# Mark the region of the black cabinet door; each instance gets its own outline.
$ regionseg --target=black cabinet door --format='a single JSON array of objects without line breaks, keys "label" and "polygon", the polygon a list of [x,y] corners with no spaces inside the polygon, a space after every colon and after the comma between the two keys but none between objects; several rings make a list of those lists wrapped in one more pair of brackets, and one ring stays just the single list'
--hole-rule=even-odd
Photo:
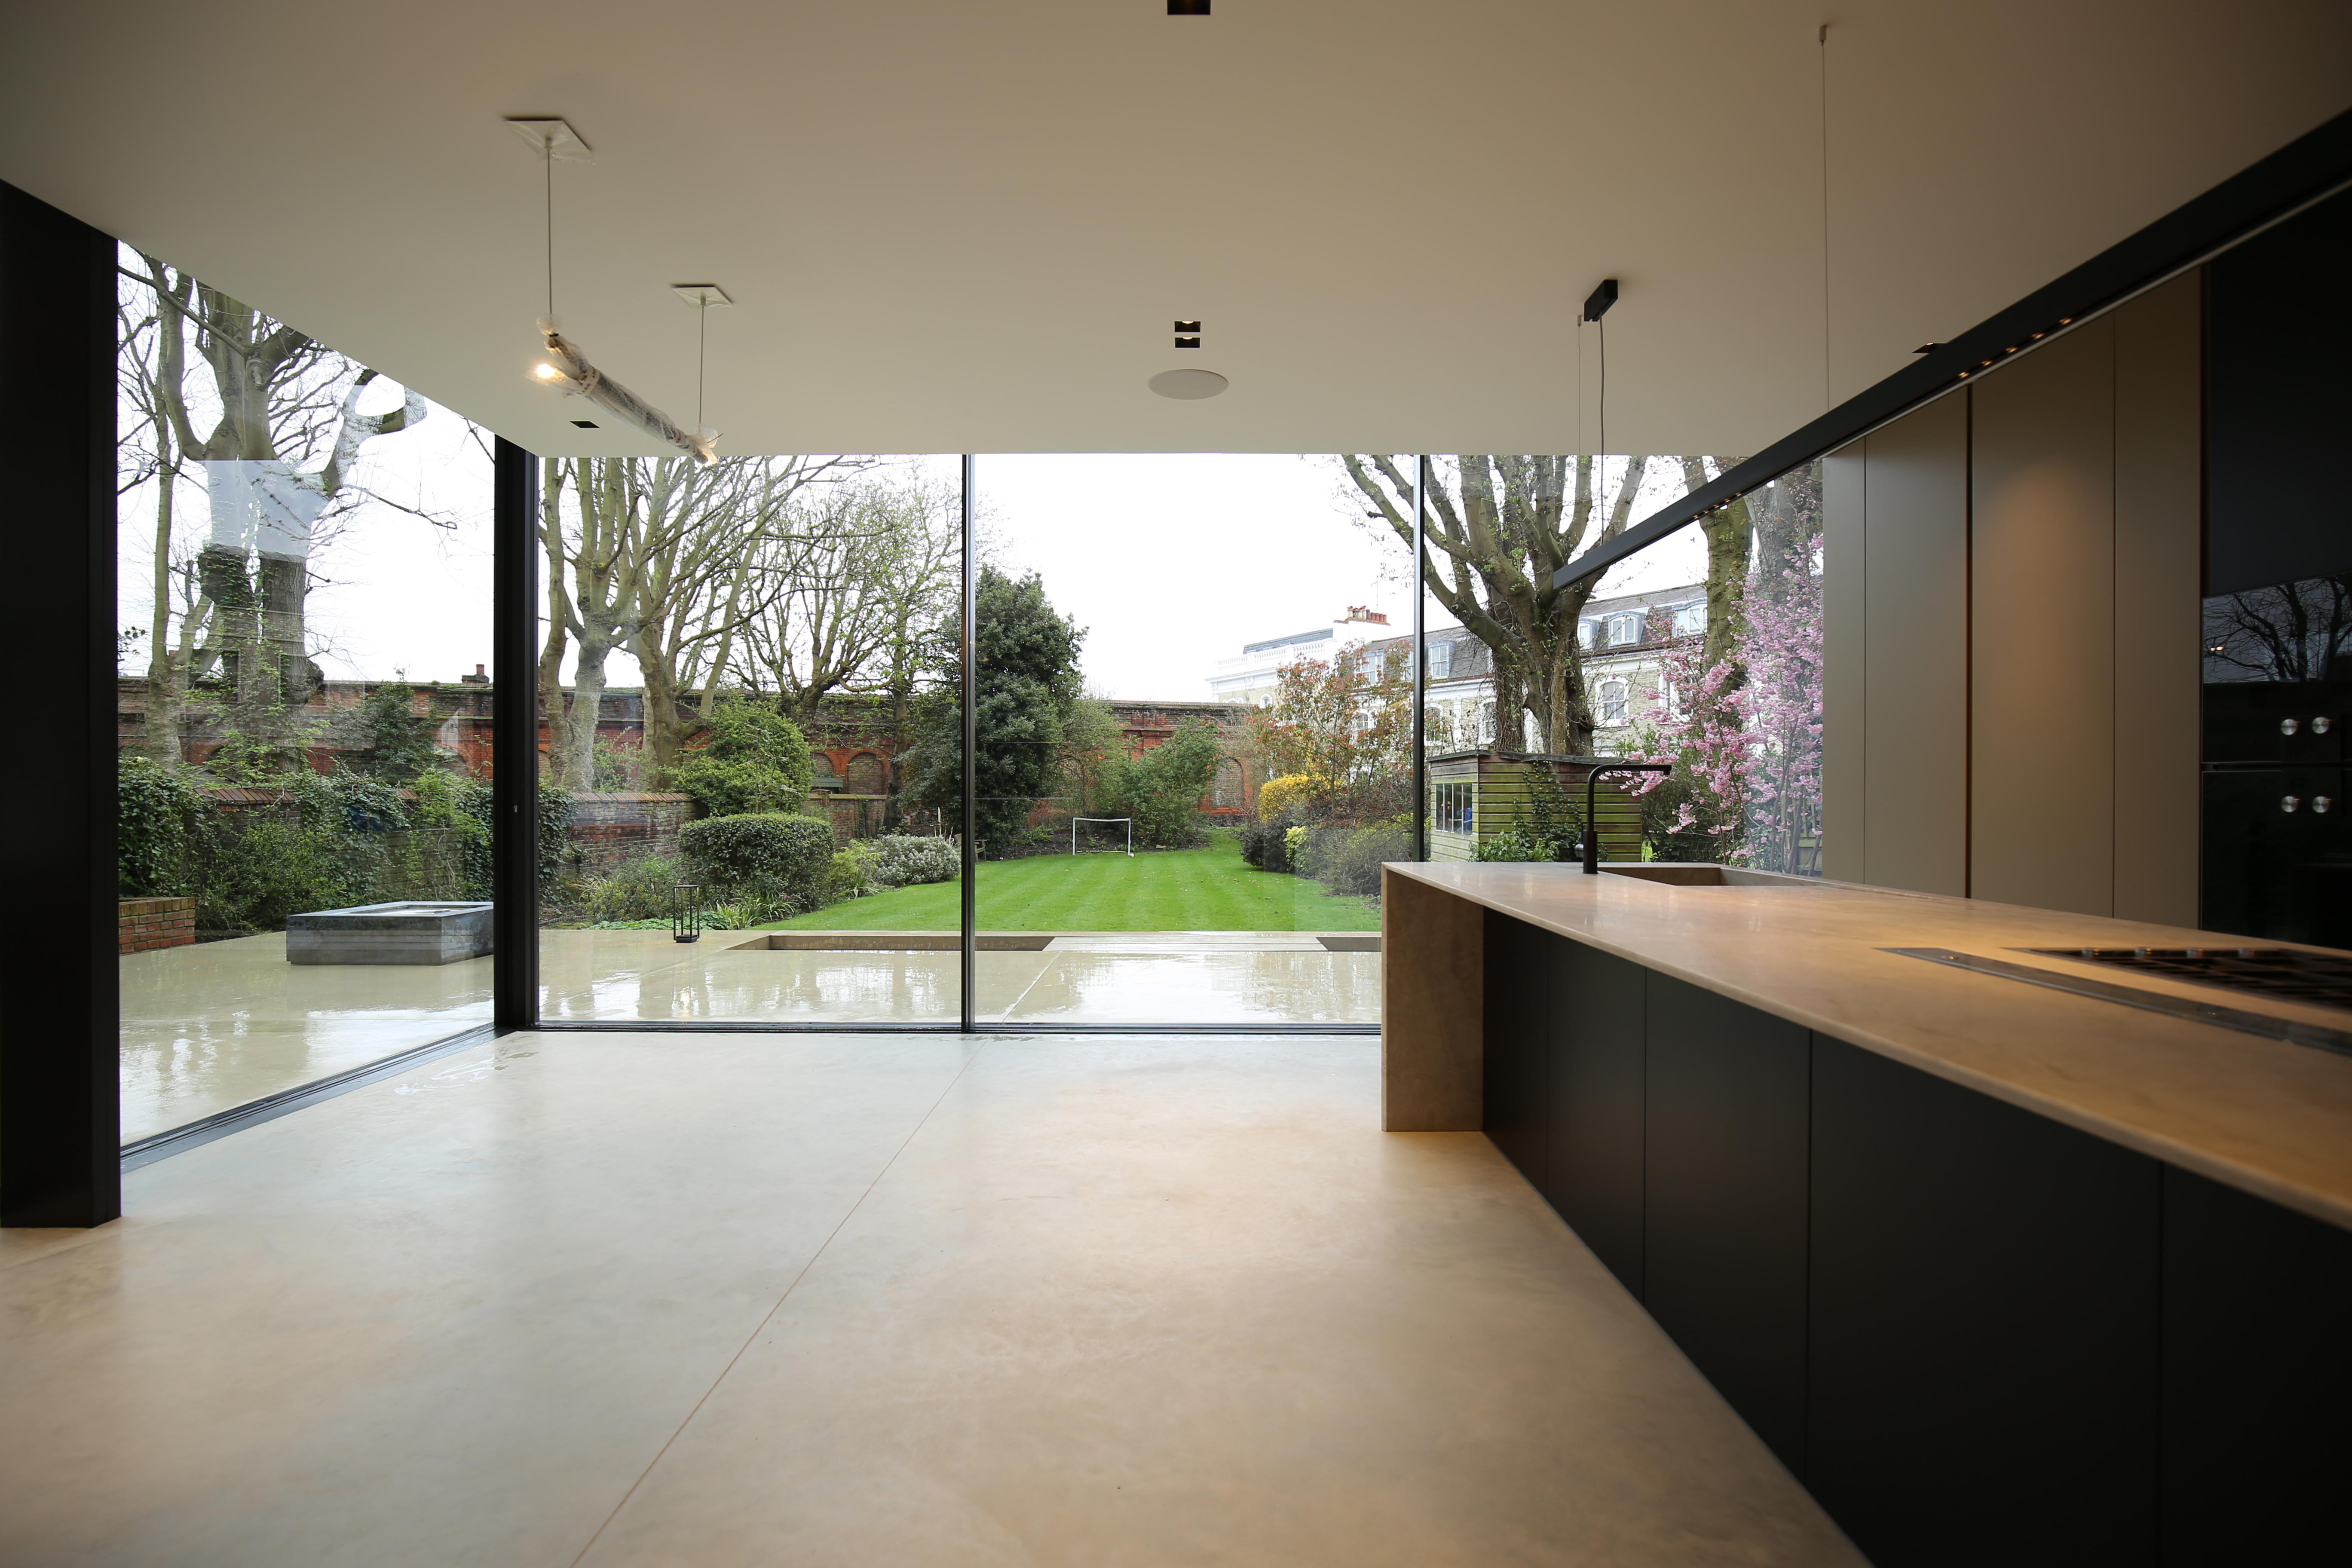
[{"label": "black cabinet door", "polygon": [[1483,1126],[1490,1140],[1540,1193],[1546,1189],[1545,1144],[1547,1105],[1545,1067],[1549,1049],[1546,1036],[1552,1024],[1540,1003],[1547,956],[1541,943],[1560,940],[1521,921],[1490,910],[1485,914],[1485,1000],[1483,1097]]},{"label": "black cabinet door", "polygon": [[1643,1295],[1645,1032],[1647,972],[1643,966],[1569,940],[1541,933],[1549,984],[1538,994],[1550,1021],[1546,1077],[1548,1147],[1542,1191],[1579,1237],[1637,1298]]},{"label": "black cabinet door", "polygon": [[1650,1313],[1790,1469],[1803,1475],[1810,1037],[1804,1027],[1653,971],[1647,977],[1643,1300]]},{"label": "black cabinet door", "polygon": [[1878,1568],[2147,1564],[2156,1556],[2159,1167],[2155,1161],[1852,1046],[1814,1038],[1806,1483]]},{"label": "black cabinet door", "polygon": [[2163,1330],[2162,1563],[2168,1568],[2212,1568],[2239,1563],[2344,1563],[2352,1556],[2352,1235],[2186,1172],[2166,1168],[2163,1202]]}]

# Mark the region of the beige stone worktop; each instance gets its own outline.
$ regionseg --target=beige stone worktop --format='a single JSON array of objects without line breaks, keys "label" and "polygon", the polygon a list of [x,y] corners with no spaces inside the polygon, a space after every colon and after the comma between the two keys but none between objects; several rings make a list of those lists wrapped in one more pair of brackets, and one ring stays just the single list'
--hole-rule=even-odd
[{"label": "beige stone worktop", "polygon": [[[1554,864],[1391,864],[1389,874],[1483,905],[2347,1228],[2352,1228],[2352,1058],[1878,951],[1932,945],[2342,1029],[2344,1014],[2231,990],[2131,975],[2011,950],[2033,946],[2240,946],[2249,939],[1977,900],[1894,892],[1850,885],[1675,887]],[[1411,960],[1394,936],[1386,952],[1392,972]]]}]

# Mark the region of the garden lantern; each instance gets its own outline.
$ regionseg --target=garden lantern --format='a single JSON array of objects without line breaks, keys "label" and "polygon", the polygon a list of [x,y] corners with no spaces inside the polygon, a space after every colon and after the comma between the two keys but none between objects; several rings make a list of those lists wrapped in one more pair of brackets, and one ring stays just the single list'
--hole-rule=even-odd
[{"label": "garden lantern", "polygon": [[671,930],[674,941],[682,943],[691,943],[698,941],[701,932],[701,914],[698,900],[699,885],[681,883],[673,886],[673,910]]}]

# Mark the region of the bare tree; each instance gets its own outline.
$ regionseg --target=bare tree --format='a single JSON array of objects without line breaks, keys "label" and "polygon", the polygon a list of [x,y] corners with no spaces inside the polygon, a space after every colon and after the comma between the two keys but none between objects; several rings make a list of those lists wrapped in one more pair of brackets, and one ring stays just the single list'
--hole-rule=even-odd
[{"label": "bare tree", "polygon": [[[1421,585],[1493,652],[1496,747],[1517,751],[1528,744],[1525,719],[1534,720],[1536,750],[1580,754],[1590,749],[1594,724],[1582,671],[1578,620],[1597,583],[1591,576],[1561,589],[1551,585],[1555,572],[1572,558],[1623,531],[1652,458],[1643,455],[1626,458],[1612,499],[1602,463],[1592,457],[1463,455],[1433,461],[1424,532],[1430,547]],[[1389,455],[1346,455],[1340,459],[1351,482],[1377,510],[1375,517],[1410,548],[1412,538],[1413,458]]]},{"label": "bare tree", "polygon": [[922,664],[922,631],[946,610],[955,586],[961,542],[954,495],[944,488],[912,478],[877,479],[803,496],[793,505],[788,534],[772,542],[766,566],[775,583],[772,609],[743,623],[742,649],[751,685],[776,690],[784,709],[804,723],[814,721],[825,698],[835,692],[865,692],[908,702]]},{"label": "bare tree", "polygon": [[[866,458],[797,456],[730,460],[707,466],[687,459],[583,458],[549,464],[541,499],[541,542],[548,564],[548,619],[539,670],[542,705],[551,725],[551,770],[568,788],[589,789],[593,779],[593,744],[612,652],[621,648],[636,659],[643,678],[647,758],[656,773],[673,763],[747,626],[771,611],[780,589],[777,551],[789,560],[792,537],[784,521],[793,498],[805,487],[861,470]],[[570,708],[562,705],[560,674],[567,648],[577,648]]]}]

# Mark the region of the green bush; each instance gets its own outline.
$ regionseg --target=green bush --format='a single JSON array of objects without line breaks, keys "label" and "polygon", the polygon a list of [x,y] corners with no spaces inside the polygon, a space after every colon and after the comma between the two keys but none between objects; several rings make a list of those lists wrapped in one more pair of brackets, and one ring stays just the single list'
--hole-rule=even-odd
[{"label": "green bush", "polygon": [[956,844],[945,838],[907,835],[887,835],[859,842],[855,847],[869,858],[867,876],[877,887],[884,889],[954,880],[961,874],[961,854]]},{"label": "green bush", "polygon": [[1363,827],[1299,827],[1289,830],[1289,850],[1297,873],[1321,882],[1332,892],[1357,895],[1379,894],[1381,888],[1381,864],[1409,859],[1411,855],[1410,827],[1399,822],[1384,822]]},{"label": "green bush", "polygon": [[616,866],[603,877],[588,879],[581,885],[581,900],[584,916],[593,923],[666,920],[674,912],[674,886],[692,879],[674,858],[648,856]]},{"label": "green bush", "polygon": [[184,773],[146,758],[123,756],[118,762],[118,885],[121,896],[177,896],[186,891],[190,841],[208,826],[202,800]]},{"label": "green bush", "polygon": [[1272,820],[1249,824],[1237,837],[1242,856],[1246,863],[1260,869],[1274,872],[1288,872],[1293,869],[1288,855],[1286,836],[1294,825],[1286,816],[1278,816]]},{"label": "green bush", "polygon": [[880,889],[870,879],[870,856],[860,852],[862,846],[854,844],[851,847],[838,851],[831,857],[821,889],[822,900],[824,904],[845,901],[877,892]]},{"label": "green bush", "polygon": [[1204,720],[1192,720],[1178,728],[1169,741],[1132,757],[1113,754],[1104,771],[1105,815],[1130,816],[1138,843],[1177,848],[1199,842],[1201,836],[1199,803],[1210,787],[1220,752],[1216,729]]},{"label": "green bush", "polygon": [[780,712],[731,699],[719,701],[712,710],[702,746],[688,752],[671,771],[671,787],[694,797],[709,818],[723,818],[797,811],[807,797],[813,775],[811,751],[802,731]]},{"label": "green bush", "polygon": [[835,849],[831,825],[813,818],[772,812],[704,818],[686,824],[680,830],[679,848],[701,880],[713,887],[754,891],[767,897],[786,896],[805,907],[816,907]]}]

